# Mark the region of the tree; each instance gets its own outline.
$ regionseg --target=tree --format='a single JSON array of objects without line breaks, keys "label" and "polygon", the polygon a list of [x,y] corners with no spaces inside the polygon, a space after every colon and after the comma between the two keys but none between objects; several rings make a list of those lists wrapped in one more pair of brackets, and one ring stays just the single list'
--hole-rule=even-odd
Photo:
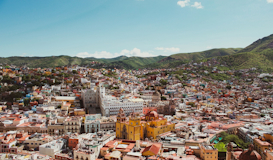
[{"label": "tree", "polygon": [[214,147],[218,149],[219,152],[226,152],[227,150],[226,145],[222,142],[220,142],[214,145]]},{"label": "tree", "polygon": [[73,74],[77,74],[78,73],[77,70],[73,70],[72,72]]},{"label": "tree", "polygon": [[227,87],[226,85],[226,89],[229,89],[230,91],[231,87],[229,84]]},{"label": "tree", "polygon": [[24,105],[27,106],[29,105],[30,101],[30,100],[31,99],[28,98],[24,99]]},{"label": "tree", "polygon": [[250,142],[246,143],[236,135],[225,133],[227,132],[223,132],[219,135],[224,138],[220,141],[223,142],[225,144],[230,143],[228,142],[233,142],[239,146],[237,147],[243,148],[241,149],[246,149],[250,143],[248,143]]},{"label": "tree", "polygon": [[167,100],[167,98],[165,96],[161,96],[161,100]]},{"label": "tree", "polygon": [[166,85],[167,84],[167,80],[162,79],[159,81],[162,85]]}]

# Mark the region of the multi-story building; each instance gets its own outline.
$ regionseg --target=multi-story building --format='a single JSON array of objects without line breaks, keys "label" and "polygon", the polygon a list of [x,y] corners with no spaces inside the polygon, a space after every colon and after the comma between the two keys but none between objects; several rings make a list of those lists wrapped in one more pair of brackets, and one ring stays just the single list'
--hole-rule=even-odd
[{"label": "multi-story building", "polygon": [[144,102],[143,99],[119,99],[115,97],[111,96],[107,96],[103,98],[101,102],[101,111],[103,116],[109,116],[116,115],[120,112],[119,111],[121,107],[123,109],[125,114],[128,115],[133,112],[137,112],[142,113],[142,110],[144,106]]},{"label": "multi-story building", "polygon": [[9,131],[7,134],[2,137],[4,139],[1,139],[0,144],[0,153],[5,153],[3,152],[9,153],[11,148],[11,147],[16,145],[17,141],[15,138],[16,136],[16,131]]},{"label": "multi-story building", "polygon": [[52,156],[50,157],[55,157],[55,153],[56,154],[61,152],[64,147],[65,149],[66,140],[64,139],[60,139],[52,141],[48,143],[46,143],[44,144],[39,146],[39,153],[45,155]]},{"label": "multi-story building", "polygon": [[175,129],[175,124],[167,121],[163,116],[159,116],[158,112],[152,111],[150,112],[143,117],[141,117],[133,112],[129,118],[129,121],[128,121],[124,112],[122,108],[121,108],[119,113],[117,117],[116,128],[116,137],[121,139],[136,140],[143,140],[146,138],[156,139],[158,135],[159,135],[166,132],[171,131]]},{"label": "multi-story building", "polygon": [[200,152],[200,156],[202,160],[218,160],[218,150],[212,146],[204,144],[199,144]]},{"label": "multi-story building", "polygon": [[112,130],[115,131],[116,129],[116,116],[111,116],[113,117],[102,117],[100,120],[100,130],[103,131],[108,131]]},{"label": "multi-story building", "polygon": [[100,131],[100,123],[99,119],[101,118],[101,114],[89,114],[91,115],[86,115],[85,118],[84,127],[85,133],[92,133]]},{"label": "multi-story building", "polygon": [[33,115],[29,115],[29,122],[36,122],[45,123],[46,121],[46,116],[44,115],[45,116],[37,114],[31,114]]},{"label": "multi-story building", "polygon": [[50,124],[47,126],[48,130],[48,134],[52,136],[55,135],[63,135],[65,132],[65,125],[61,123],[56,123],[54,124]]},{"label": "multi-story building", "polygon": [[253,141],[254,148],[261,156],[263,160],[267,159],[266,158],[266,153],[263,151],[270,149],[272,145],[268,142],[267,141],[263,141],[257,138]]},{"label": "multi-story building", "polygon": [[47,129],[46,124],[45,122],[25,122],[27,123],[23,123],[19,125],[17,125],[17,130],[22,130],[29,133],[29,134],[40,133],[47,133]]},{"label": "multi-story building", "polygon": [[29,139],[25,140],[23,144],[26,146],[24,147],[28,149],[39,150],[39,146],[49,142],[53,140],[54,139],[50,136],[46,134],[42,134],[39,133],[35,134],[34,134],[29,137]]},{"label": "multi-story building", "polygon": [[64,122],[65,128],[65,133],[69,133],[67,132],[74,133],[80,133],[81,129],[82,117],[77,117],[73,116],[71,117],[67,117],[65,120],[65,124]]},{"label": "multi-story building", "polygon": [[99,108],[100,106],[100,102],[101,96],[102,98],[105,94],[105,88],[100,86],[98,87],[95,86],[90,89],[83,90],[81,93],[81,95],[83,102],[84,108]]}]

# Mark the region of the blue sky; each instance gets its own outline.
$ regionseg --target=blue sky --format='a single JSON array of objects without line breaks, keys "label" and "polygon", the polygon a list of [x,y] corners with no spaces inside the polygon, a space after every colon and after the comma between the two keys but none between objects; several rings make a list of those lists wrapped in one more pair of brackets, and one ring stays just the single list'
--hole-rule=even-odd
[{"label": "blue sky", "polygon": [[214,48],[245,47],[257,39],[273,34],[273,0],[0,0],[0,57],[17,56],[49,56],[64,55],[84,57],[110,58],[122,55],[148,57],[146,56],[168,55],[176,53],[183,53],[207,50],[207,49]]}]

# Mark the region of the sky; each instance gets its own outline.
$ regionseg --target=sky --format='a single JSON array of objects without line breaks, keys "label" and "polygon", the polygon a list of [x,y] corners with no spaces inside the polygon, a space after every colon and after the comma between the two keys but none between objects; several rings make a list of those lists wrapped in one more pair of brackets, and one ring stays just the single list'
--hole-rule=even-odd
[{"label": "sky", "polygon": [[123,55],[128,56],[135,56],[148,57],[162,55],[166,56],[177,53],[185,53],[202,51],[214,48],[232,48],[245,47],[260,38],[273,34],[273,0],[0,0],[0,57],[21,56],[52,56],[63,55],[83,57],[110,58]]}]

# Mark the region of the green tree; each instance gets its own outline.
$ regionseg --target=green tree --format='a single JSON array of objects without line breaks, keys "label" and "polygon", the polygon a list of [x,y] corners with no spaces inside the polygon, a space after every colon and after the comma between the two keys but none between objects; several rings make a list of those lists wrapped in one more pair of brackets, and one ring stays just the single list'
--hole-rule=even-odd
[{"label": "green tree", "polygon": [[231,87],[229,84],[227,87],[226,85],[226,89],[229,89],[230,91]]},{"label": "green tree", "polygon": [[226,145],[222,142],[220,142],[214,145],[214,147],[218,149],[219,152],[226,152],[227,150]]},{"label": "green tree", "polygon": [[165,96],[161,96],[161,100],[167,100],[167,98]]},{"label": "green tree", "polygon": [[27,106],[29,105],[30,101],[30,100],[31,99],[28,98],[24,99],[24,105]]},{"label": "green tree", "polygon": [[166,85],[167,84],[167,80],[162,79],[159,81],[162,85]]},{"label": "green tree", "polygon": [[73,70],[72,73],[74,74],[78,74],[77,70]]}]

